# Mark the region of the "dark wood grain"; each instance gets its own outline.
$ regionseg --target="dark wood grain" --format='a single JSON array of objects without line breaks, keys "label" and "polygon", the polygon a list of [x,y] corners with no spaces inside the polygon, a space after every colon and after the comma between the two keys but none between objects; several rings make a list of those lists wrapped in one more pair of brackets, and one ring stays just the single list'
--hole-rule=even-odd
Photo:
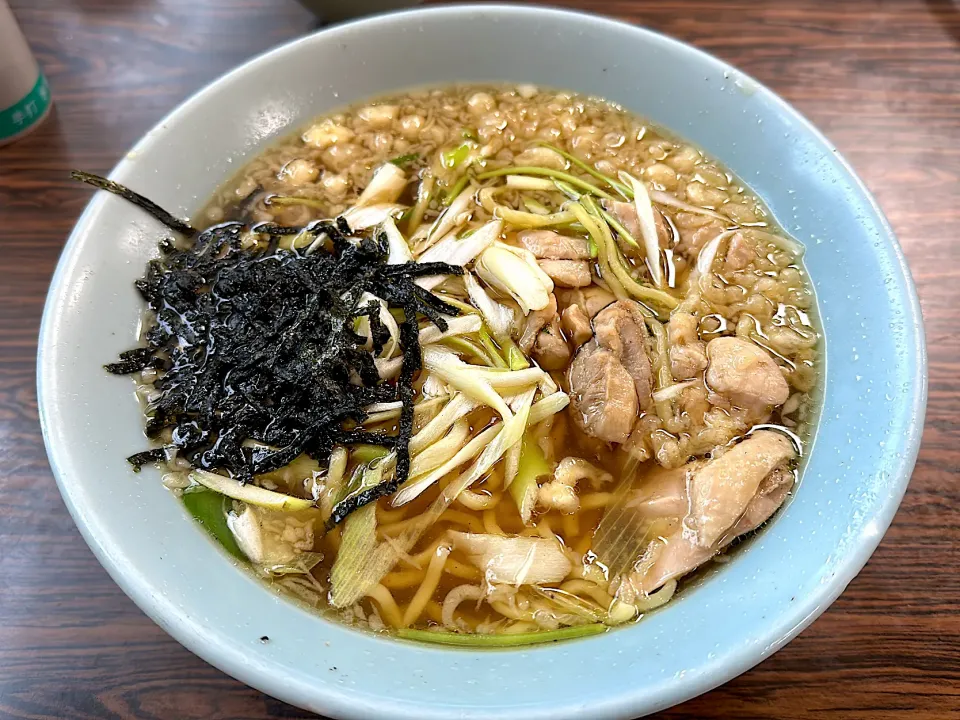
[{"label": "dark wood grain", "polygon": [[[827,133],[868,183],[897,230],[919,287],[930,348],[930,402],[923,448],[909,491],[892,527],[866,568],[831,609],[788,647],[728,685],[659,716],[668,720],[726,718],[929,720],[960,718],[960,339],[953,313],[960,305],[960,6],[953,0],[671,0],[579,0],[565,4],[605,13],[667,32],[731,61],[779,92]],[[63,242],[90,194],[65,179],[71,166],[107,172],[134,141],[183,98],[247,57],[316,27],[316,20],[291,0],[13,0],[12,5],[50,80],[57,107],[43,128],[0,154],[0,718],[191,718],[226,719],[300,718],[308,715],[245,687],[194,657],[147,619],[112,583],[80,538],[56,491],[40,440],[34,387],[35,345],[44,294]]]}]

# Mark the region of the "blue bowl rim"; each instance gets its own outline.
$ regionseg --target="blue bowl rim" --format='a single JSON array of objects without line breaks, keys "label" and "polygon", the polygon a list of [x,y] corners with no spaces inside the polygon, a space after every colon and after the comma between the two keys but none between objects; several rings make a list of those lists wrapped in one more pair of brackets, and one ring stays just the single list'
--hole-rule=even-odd
[{"label": "blue bowl rim", "polygon": [[[320,35],[332,38],[360,26],[394,22],[399,18],[452,15],[467,11],[532,14],[546,19],[571,20],[581,19],[635,32],[644,41],[673,46],[715,69],[730,70],[777,106],[780,112],[798,122],[803,129],[830,150],[852,184],[866,200],[896,260],[909,334],[917,353],[911,404],[908,414],[915,419],[903,441],[904,451],[891,477],[892,488],[873,513],[876,534],[861,540],[859,547],[835,567],[835,575],[816,593],[798,600],[787,617],[768,623],[769,628],[755,651],[730,655],[729,660],[669,691],[653,706],[628,689],[590,712],[596,718],[633,716],[637,711],[654,712],[692,698],[735,678],[784,646],[825,611],[866,564],[888,528],[906,491],[919,451],[927,398],[927,357],[921,309],[917,292],[901,247],[890,224],[869,190],[833,144],[803,115],[765,85],[726,62],[690,44],[650,29],[595,14],[553,7],[470,3],[396,11],[340,24],[298,37],[256,56],[215,79],[182,102],[146,133],[111,171],[110,178],[122,173],[136,154],[163,133],[167,123],[176,116],[205,101],[215,86],[247,71],[252,66],[282,55]],[[221,653],[176,623],[176,613],[158,602],[149,589],[126,581],[121,564],[84,521],[50,443],[51,418],[46,409],[44,373],[53,317],[53,304],[82,230],[106,199],[102,193],[90,200],[63,249],[47,295],[39,333],[37,379],[40,421],[48,456],[61,495],[82,536],[108,573],[135,604],[186,648],[224,672],[262,691],[301,706],[305,703],[283,691],[283,684],[273,683],[229,653]],[[340,717],[366,717],[350,699],[335,691],[325,692],[320,682],[315,695],[323,700],[324,710]],[[443,717],[442,710],[396,708],[385,699],[378,709],[384,716],[414,720]],[[522,708],[506,716],[528,719],[569,717],[559,711],[533,712]]]}]

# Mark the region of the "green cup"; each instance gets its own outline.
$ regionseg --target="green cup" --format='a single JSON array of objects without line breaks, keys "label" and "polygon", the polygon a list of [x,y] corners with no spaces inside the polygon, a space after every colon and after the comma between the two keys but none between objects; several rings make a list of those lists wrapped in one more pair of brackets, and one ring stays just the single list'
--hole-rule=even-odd
[{"label": "green cup", "polygon": [[51,104],[50,89],[6,0],[0,0],[0,145],[6,144],[26,134],[36,127],[48,114]]},{"label": "green cup", "polygon": [[48,84],[43,74],[38,72],[36,80],[31,89],[18,101],[8,107],[0,109],[0,145],[13,141],[29,132],[39,124],[46,116],[51,106],[51,99]]}]

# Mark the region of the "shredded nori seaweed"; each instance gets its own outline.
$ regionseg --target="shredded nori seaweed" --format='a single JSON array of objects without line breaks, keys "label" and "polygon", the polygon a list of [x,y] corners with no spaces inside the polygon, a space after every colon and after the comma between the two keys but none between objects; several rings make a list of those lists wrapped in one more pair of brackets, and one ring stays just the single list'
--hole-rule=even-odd
[{"label": "shredded nori seaweed", "polygon": [[[408,478],[410,463],[408,445],[413,429],[414,379],[421,368],[418,316],[422,314],[444,331],[447,325],[441,314],[459,315],[458,309],[413,283],[420,276],[463,273],[462,267],[441,263],[387,265],[388,245],[384,232],[357,238],[342,217],[296,229],[263,222],[252,226],[230,221],[198,232],[149,201],[116,183],[83,173],[72,174],[77,178],[130,200],[188,238],[189,242],[161,241],[161,257],[148,263],[144,276],[134,283],[156,319],[145,334],[146,346],[121,353],[120,361],[105,366],[110,373],[129,374],[153,366],[160,371],[154,385],[156,392],[147,408],[146,434],[153,439],[169,429],[172,447],[196,468],[227,473],[244,483],[256,475],[281,468],[304,452],[325,467],[334,446],[362,443],[388,447],[397,454],[394,478],[338,503],[327,525],[339,523],[354,510],[396,490]],[[360,303],[364,293],[372,294],[400,313],[401,372],[396,383],[381,380],[365,339],[353,330],[356,318],[367,317],[375,352],[390,339],[377,302]],[[367,404],[400,400],[402,407],[396,436],[362,429]],[[278,247],[282,237],[303,231],[329,238],[317,251],[307,254]],[[140,452],[127,459],[136,467],[165,458],[163,449]],[[253,233],[259,240],[251,248],[240,246]]]},{"label": "shredded nori seaweed", "polygon": [[128,457],[127,461],[132,465],[135,472],[139,472],[143,465],[162,462],[166,459],[166,454],[164,448],[157,448],[136,453]]},{"label": "shredded nori seaweed", "polygon": [[155,363],[154,352],[149,348],[136,348],[120,353],[120,362],[107,364],[105,367],[110,373],[117,374],[128,374],[142,370]]},{"label": "shredded nori seaweed", "polygon": [[110,192],[119,196],[140,207],[156,218],[165,225],[176,232],[187,235],[194,235],[197,231],[189,224],[174,216],[150,200],[108,179],[86,172],[74,170],[70,172],[72,178]]}]

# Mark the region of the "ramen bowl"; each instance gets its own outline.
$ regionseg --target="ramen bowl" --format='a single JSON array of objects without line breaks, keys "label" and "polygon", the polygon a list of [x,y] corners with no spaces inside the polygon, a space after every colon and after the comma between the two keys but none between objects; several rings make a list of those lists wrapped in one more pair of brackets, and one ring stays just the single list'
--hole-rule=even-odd
[{"label": "ramen bowl", "polygon": [[[39,405],[48,453],[65,502],[87,542],[113,578],[148,615],[190,650],[239,680],[292,704],[336,718],[611,718],[643,715],[695,696],[734,677],[784,646],[831,604],[870,557],[895,513],[916,460],[927,393],[921,316],[914,287],[894,235],[872,198],[829,141],[777,96],[731,66],[675,40],[615,21],[562,11],[504,6],[464,6],[410,11],[340,26],[292,42],[245,64],[196,94],[159,123],[124,158],[110,176],[180,215],[190,216],[248,159],[310,118],[355,101],[411,87],[487,81],[530,83],[606,97],[697,144],[755,189],[787,230],[806,246],[805,262],[816,292],[825,339],[821,415],[794,497],[760,535],[719,568],[685,589],[670,605],[635,624],[587,639],[507,650],[477,651],[417,644],[349,629],[283,599],[229,561],[149,470],[135,477],[123,457],[143,446],[141,411],[130,388],[101,368],[135,340],[142,306],[133,285],[165,231],[138,209],[102,192],[90,202],[64,250],[45,307],[38,362]],[[571,41],[590,55],[568,51]]]}]

